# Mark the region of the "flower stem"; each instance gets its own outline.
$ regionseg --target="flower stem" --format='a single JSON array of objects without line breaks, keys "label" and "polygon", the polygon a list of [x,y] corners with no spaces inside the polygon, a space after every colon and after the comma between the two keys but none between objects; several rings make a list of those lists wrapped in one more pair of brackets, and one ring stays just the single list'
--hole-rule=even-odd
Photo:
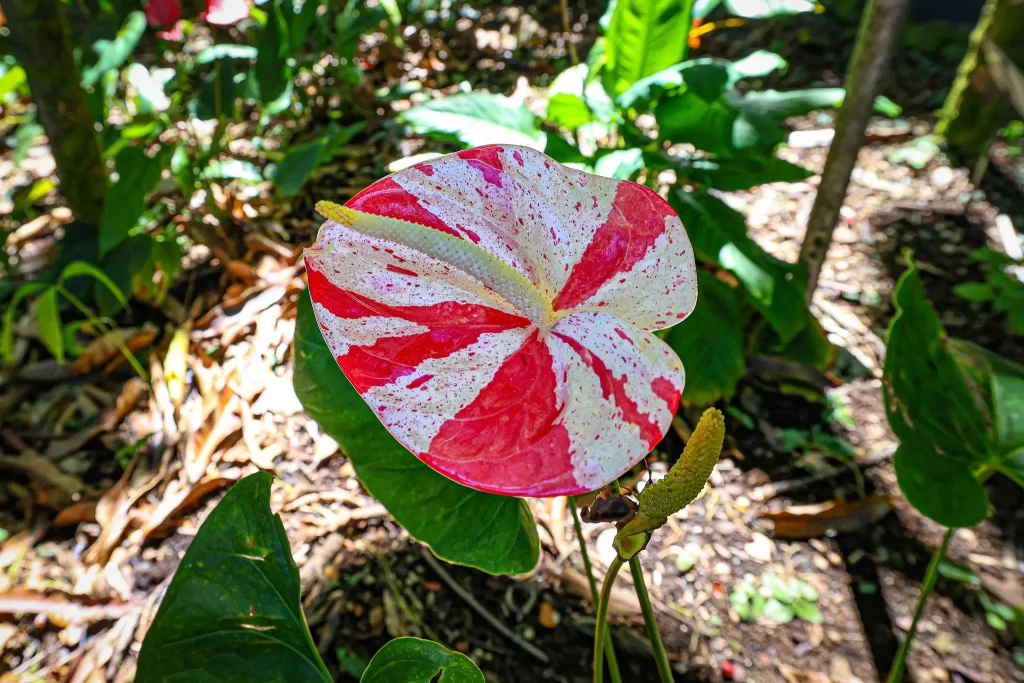
[{"label": "flower stem", "polygon": [[888,683],[899,683],[902,679],[906,660],[920,620],[928,600],[937,580],[940,565],[944,557],[954,529],[947,529],[938,548],[933,555],[928,565],[913,618],[908,632],[898,651],[887,679]]},{"label": "flower stem", "polygon": [[[574,496],[569,496],[568,501],[573,517],[574,526],[591,592],[591,596],[596,609],[599,602],[599,597],[588,552],[585,541]],[[612,683],[621,683],[621,677],[610,632],[606,631],[606,646],[605,657],[609,670]]]},{"label": "flower stem", "polygon": [[638,554],[629,560],[630,569],[633,577],[635,590],[641,606],[648,635],[651,644],[661,683],[673,683],[673,677],[668,659],[658,628],[654,611],[645,583]]},{"label": "flower stem", "polygon": [[615,578],[623,564],[617,555],[612,562],[606,574],[597,609],[595,631],[595,638],[593,668],[593,683],[603,683],[603,647],[608,637],[607,616],[611,593]]}]

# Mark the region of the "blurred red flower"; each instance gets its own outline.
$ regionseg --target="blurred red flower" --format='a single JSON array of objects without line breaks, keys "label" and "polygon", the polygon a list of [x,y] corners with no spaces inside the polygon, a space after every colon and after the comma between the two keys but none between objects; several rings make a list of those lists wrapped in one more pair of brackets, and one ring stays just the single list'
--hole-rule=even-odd
[{"label": "blurred red flower", "polygon": [[179,0],[150,0],[145,7],[144,11],[147,21],[150,26],[156,26],[166,28],[173,26],[181,16],[181,6]]}]

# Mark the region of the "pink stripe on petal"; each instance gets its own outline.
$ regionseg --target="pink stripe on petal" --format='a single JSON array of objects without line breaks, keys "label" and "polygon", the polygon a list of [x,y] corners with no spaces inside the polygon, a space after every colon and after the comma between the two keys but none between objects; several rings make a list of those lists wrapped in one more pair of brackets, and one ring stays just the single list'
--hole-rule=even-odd
[{"label": "pink stripe on petal", "polygon": [[568,281],[553,302],[554,310],[569,310],[585,302],[613,277],[626,274],[654,246],[656,239],[666,231],[665,218],[676,214],[663,199],[648,188],[624,181],[619,184],[611,212],[604,224],[597,230],[579,262],[574,265]]},{"label": "pink stripe on petal", "polygon": [[569,435],[564,426],[558,424],[561,402],[556,394],[558,383],[553,367],[553,358],[540,332],[535,332],[518,351],[507,359],[493,378],[472,403],[443,425],[431,444],[429,452],[421,456],[426,463],[455,480],[478,489],[510,495],[556,495],[560,493],[581,491],[572,475]]},{"label": "pink stripe on petal", "polygon": [[375,183],[353,197],[345,206],[371,214],[396,218],[436,229],[461,238],[462,236],[458,231],[450,227],[425,207],[418,198],[405,190],[390,177]]}]

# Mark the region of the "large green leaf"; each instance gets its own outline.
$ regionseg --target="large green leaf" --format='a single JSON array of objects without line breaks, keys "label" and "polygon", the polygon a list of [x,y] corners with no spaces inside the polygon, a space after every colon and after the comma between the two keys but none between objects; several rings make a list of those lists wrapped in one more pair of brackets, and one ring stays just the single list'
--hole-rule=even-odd
[{"label": "large green leaf", "polygon": [[642,151],[636,148],[612,150],[597,159],[594,165],[594,173],[603,176],[620,180],[629,180],[644,167],[644,160]]},{"label": "large green leaf", "polygon": [[615,112],[613,103],[598,80],[587,82],[588,68],[586,64],[580,64],[563,71],[553,82],[548,93],[549,97],[545,120],[568,129],[574,130],[585,124],[597,121],[604,122],[611,121]]},{"label": "large green leaf", "polygon": [[660,152],[655,155],[649,155],[651,164],[656,167],[665,167],[675,169],[678,181],[697,186],[701,186],[723,191],[736,191],[748,189],[757,185],[776,182],[796,182],[811,177],[813,173],[801,167],[774,156],[763,156],[755,154],[747,154],[731,158],[686,156],[670,157]]},{"label": "large green leaf", "polygon": [[639,80],[685,60],[687,50],[693,0],[618,0],[611,18],[606,37],[604,75],[605,87],[611,95],[618,95]]},{"label": "large green leaf", "polygon": [[435,136],[452,137],[469,147],[491,144],[513,144],[526,146],[542,150],[546,138],[537,126],[535,117],[525,106],[513,103],[505,96],[481,91],[458,94],[435,100],[413,107],[399,115],[399,121],[410,126],[416,133]]},{"label": "large green leaf", "polygon": [[[616,104],[623,109],[635,108],[645,110],[665,94],[670,93],[685,85],[708,97],[709,91],[714,93],[709,99],[716,99],[729,80],[730,65],[723,60],[708,58],[700,58],[673,65],[635,82],[616,98]],[[717,87],[717,91],[711,90]]]},{"label": "large green leaf", "polygon": [[[748,114],[768,116],[776,120],[782,120],[789,117],[804,115],[816,109],[837,108],[841,106],[845,97],[845,90],[841,88],[814,88],[808,89],[782,92],[771,90],[750,92],[742,96],[731,94],[730,99],[735,107]],[[901,111],[900,107],[887,98],[879,96],[875,98],[873,106],[877,113],[888,116],[898,116]]]},{"label": "large green leaf", "polygon": [[139,147],[125,147],[116,155],[115,164],[119,179],[112,185],[106,201],[100,223],[99,244],[100,255],[104,255],[127,237],[131,229],[136,226],[145,209],[145,198],[156,186],[160,179],[163,169],[168,166],[173,150],[171,146],[163,146],[154,157],[148,157]]},{"label": "large green leaf", "polygon": [[258,51],[255,66],[255,75],[259,88],[259,100],[265,106],[275,102],[285,94],[291,82],[291,69],[288,64],[289,46],[289,35],[280,0],[276,0],[267,12],[267,23],[263,33],[263,39]]},{"label": "large green leaf", "polygon": [[299,577],[280,518],[269,510],[271,475],[257,472],[236,483],[205,521],[183,557],[143,643],[136,679],[140,683],[163,681],[243,682],[256,681],[332,681],[313,644],[302,612]]},{"label": "large green leaf", "polygon": [[735,392],[736,386],[746,373],[742,312],[735,290],[707,271],[701,270],[698,274],[698,302],[685,324],[670,328],[664,338],[680,358],[687,373],[682,399],[696,405],[708,405],[723,397],[729,400]]},{"label": "large green leaf", "polygon": [[360,679],[361,683],[484,683],[485,679],[476,664],[466,656],[448,649],[434,642],[410,637],[403,637],[390,641],[376,653]]},{"label": "large green leaf", "polygon": [[992,459],[992,447],[987,436],[987,426],[976,396],[971,390],[964,372],[947,346],[947,338],[937,316],[926,298],[917,271],[912,268],[901,277],[893,296],[897,313],[890,326],[884,372],[886,412],[892,429],[902,444],[895,460],[898,481],[908,500],[924,514],[946,526],[971,526],[983,520],[988,508],[984,490],[973,476],[974,469]]},{"label": "large green leaf", "polygon": [[768,156],[784,138],[784,131],[772,117],[754,107],[740,109],[737,105],[742,103],[734,91],[725,91],[722,96],[710,99],[689,88],[661,100],[655,108],[654,113],[659,125],[661,139],[677,143],[688,142],[700,149],[724,158],[752,153]]},{"label": "large green leaf", "polygon": [[736,61],[728,66],[729,74],[729,88],[737,82],[746,78],[758,78],[766,76],[777,70],[785,70],[788,65],[787,61],[778,54],[764,50],[758,50],[744,58]]},{"label": "large green leaf", "polygon": [[81,84],[87,88],[93,86],[105,72],[115,69],[119,69],[131,55],[146,29],[146,19],[143,11],[133,11],[128,14],[122,26],[113,40],[99,40],[92,47],[97,56],[96,62],[82,71]]},{"label": "large green leaf", "polygon": [[437,556],[449,562],[471,566],[492,573],[522,573],[533,569],[539,557],[539,543],[534,520],[524,500],[480,492],[460,485],[435,472],[399,444],[387,431],[342,373],[321,335],[308,293],[304,293],[300,300],[296,326],[294,383],[297,395],[308,413],[338,442],[351,461],[362,483],[416,539],[430,546]]},{"label": "large green leaf", "polygon": [[278,191],[285,196],[291,196],[297,193],[319,166],[327,162],[341,151],[342,146],[352,138],[364,126],[362,122],[341,128],[332,122],[324,132],[314,140],[291,147],[286,156],[267,175],[275,184]]},{"label": "large green leaf", "polygon": [[791,264],[772,257],[747,236],[744,216],[704,190],[688,192],[677,190],[669,194],[669,202],[678,213],[688,231],[696,256],[700,259],[732,271],[741,282],[749,302],[762,313],[776,332],[782,344],[788,344],[806,325],[803,300],[806,284],[804,268],[798,264]]}]

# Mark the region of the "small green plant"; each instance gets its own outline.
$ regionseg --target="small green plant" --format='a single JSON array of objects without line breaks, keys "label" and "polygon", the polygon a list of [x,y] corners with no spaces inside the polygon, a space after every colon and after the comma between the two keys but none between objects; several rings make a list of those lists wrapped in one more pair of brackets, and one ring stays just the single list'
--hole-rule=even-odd
[{"label": "small green plant", "polygon": [[776,624],[785,624],[796,618],[815,624],[823,623],[823,617],[816,604],[819,594],[810,584],[795,577],[787,581],[773,573],[766,572],[759,579],[750,573],[746,573],[741,583],[730,593],[730,604],[743,621],[751,622],[760,618]]},{"label": "small green plant", "polygon": [[34,297],[36,326],[40,340],[58,362],[64,362],[67,346],[75,328],[62,323],[61,309],[64,302],[69,303],[83,315],[92,326],[98,336],[108,336],[122,353],[140,377],[146,378],[147,374],[135,356],[116,335],[110,335],[111,327],[68,288],[67,281],[79,277],[88,277],[103,285],[122,307],[127,307],[127,299],[122,291],[99,269],[84,261],[74,261],[63,268],[55,282],[27,282],[15,290],[4,314],[2,328],[0,332],[0,354],[7,365],[13,364],[13,344],[15,316],[20,304],[30,297]]},{"label": "small green plant", "polygon": [[[902,679],[907,654],[929,595],[933,591],[954,528],[978,525],[989,514],[989,503],[983,483],[998,472],[1024,487],[1024,367],[968,342],[948,338],[933,308],[927,300],[917,270],[912,266],[900,279],[893,296],[897,312],[890,325],[884,374],[884,395],[888,422],[901,443],[893,459],[898,483],[908,501],[922,513],[948,528],[929,564],[909,632],[900,647],[887,681],[896,683]],[[993,605],[992,614],[1001,618]]]},{"label": "small green plant", "polygon": [[1019,278],[1024,277],[1024,261],[1018,261],[986,247],[971,252],[972,258],[988,266],[985,281],[960,283],[954,289],[955,293],[969,301],[980,302],[989,302],[997,313],[1006,314],[1006,324],[1012,334],[1024,335],[1024,282]]}]

